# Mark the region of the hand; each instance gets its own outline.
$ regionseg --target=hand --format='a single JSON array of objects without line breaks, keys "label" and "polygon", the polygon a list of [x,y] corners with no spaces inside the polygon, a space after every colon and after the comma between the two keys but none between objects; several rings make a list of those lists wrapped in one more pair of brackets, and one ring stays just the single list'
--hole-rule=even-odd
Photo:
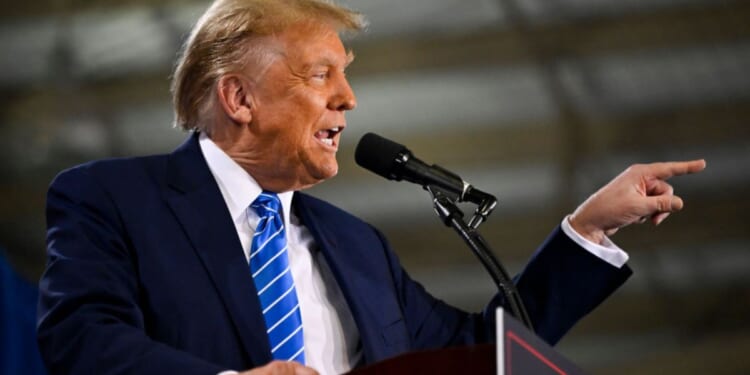
[{"label": "hand", "polygon": [[611,236],[619,229],[634,223],[642,223],[649,219],[656,225],[660,224],[671,213],[683,209],[683,200],[674,194],[673,187],[666,182],[670,177],[700,172],[707,166],[705,160],[693,160],[693,161],[640,164],[631,166],[581,204],[570,217],[571,227],[584,237],[595,243],[601,243],[605,236]]},{"label": "hand", "polygon": [[273,361],[266,365],[255,369],[240,373],[239,375],[318,375],[318,372],[297,362]]}]

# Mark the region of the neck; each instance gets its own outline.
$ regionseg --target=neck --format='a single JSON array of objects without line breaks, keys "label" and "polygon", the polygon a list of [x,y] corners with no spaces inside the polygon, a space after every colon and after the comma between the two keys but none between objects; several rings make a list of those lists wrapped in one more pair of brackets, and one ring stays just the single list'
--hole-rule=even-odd
[{"label": "neck", "polygon": [[278,193],[301,190],[315,185],[315,183],[306,183],[295,175],[290,176],[283,174],[283,169],[276,166],[269,166],[267,158],[256,150],[263,149],[255,146],[255,138],[248,132],[243,132],[244,127],[235,125],[228,126],[215,126],[207,136],[225,153],[251,176],[263,190]]}]

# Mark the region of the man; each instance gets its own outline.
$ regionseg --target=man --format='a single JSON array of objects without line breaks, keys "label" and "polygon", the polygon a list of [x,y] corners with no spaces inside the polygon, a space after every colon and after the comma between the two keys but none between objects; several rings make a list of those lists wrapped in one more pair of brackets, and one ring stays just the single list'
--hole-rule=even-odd
[{"label": "man", "polygon": [[[61,173],[51,185],[48,200],[48,267],[42,278],[38,333],[42,354],[52,374],[163,374],[167,373],[214,374],[252,369],[246,373],[336,373],[412,350],[493,341],[493,309],[504,302],[496,295],[483,314],[466,314],[433,298],[402,269],[380,232],[346,212],[299,192],[337,174],[336,154],[347,111],[355,108],[356,100],[343,72],[353,57],[343,47],[338,33],[361,28],[359,15],[325,2],[313,0],[216,0],[193,29],[176,69],[173,88],[177,125],[194,132],[182,147],[168,155],[90,163]],[[538,334],[552,344],[576,322],[628,278],[627,256],[606,238],[619,228],[650,217],[656,224],[683,204],[664,180],[670,176],[702,170],[703,161],[633,166],[591,197],[556,229],[516,280]]]}]

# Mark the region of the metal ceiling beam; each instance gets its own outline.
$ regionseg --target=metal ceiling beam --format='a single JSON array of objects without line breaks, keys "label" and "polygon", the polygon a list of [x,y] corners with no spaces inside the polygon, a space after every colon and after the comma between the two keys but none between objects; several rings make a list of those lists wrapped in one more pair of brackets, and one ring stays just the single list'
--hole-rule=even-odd
[{"label": "metal ceiling beam", "polygon": [[[541,58],[554,58],[599,56],[607,54],[686,46],[709,45],[750,39],[750,2],[737,0],[676,8],[659,9],[648,13],[625,14],[616,16],[578,20],[568,23],[537,25],[528,29],[529,36],[540,43]],[[356,38],[353,46],[358,59],[350,68],[352,74],[368,74],[395,71],[505,64],[524,64],[532,58],[524,44],[525,38],[520,37],[517,32],[499,28],[492,30],[465,35],[433,37],[403,37],[357,43]]]},{"label": "metal ceiling beam", "polygon": [[4,7],[0,16],[0,20],[5,21],[10,21],[24,18],[47,17],[62,17],[73,14],[94,11],[98,11],[115,12],[121,9],[130,9],[134,7],[151,7],[156,8],[174,4],[183,4],[187,5],[202,4],[209,5],[209,1],[205,0],[172,0],[166,1],[148,0],[40,0],[38,1],[27,1],[13,2],[12,5]]},{"label": "metal ceiling beam", "polygon": [[[588,20],[583,23],[541,26],[531,30],[546,48],[542,52],[558,56],[575,55],[581,57],[646,49],[672,47],[683,45],[722,43],[738,40],[750,40],[750,23],[744,21],[750,18],[750,3],[743,1],[721,2],[711,6],[661,10],[648,14],[625,15],[614,18]],[[403,70],[439,69],[491,64],[525,63],[529,58],[514,32],[500,30],[462,37],[427,40],[409,39],[368,42],[355,45],[359,58],[352,68],[352,77]],[[161,72],[79,82],[74,86],[55,87],[54,83],[21,88],[0,88],[0,96],[5,104],[2,116],[9,119],[20,113],[34,113],[36,108],[45,108],[58,118],[64,118],[67,113],[101,112],[121,105],[134,106],[145,103],[169,102],[168,66]],[[75,101],[65,100],[71,97],[76,97]]]},{"label": "metal ceiling beam", "polygon": [[[529,29],[530,36],[540,44],[541,57],[563,58],[568,57],[581,58],[655,49],[717,44],[750,40],[750,2],[737,0],[689,7],[659,9],[649,13],[639,13],[581,20],[570,23],[537,25]],[[373,40],[353,40],[352,46],[358,58],[350,68],[350,75],[354,77],[371,74],[414,70],[513,64],[526,64],[532,57],[517,32],[500,27],[495,29],[455,36],[410,36]],[[96,81],[86,82],[77,88],[94,96],[120,86],[150,87],[156,84],[165,86],[170,66],[162,66],[154,73]],[[3,11],[5,15],[16,13],[23,14],[27,3],[16,3],[17,8]],[[18,87],[0,89],[0,96],[18,95]],[[151,98],[163,98],[161,89],[155,93],[144,90],[140,93]],[[30,9],[56,9],[53,5],[47,7],[28,2]],[[128,4],[150,4],[153,0],[131,0]],[[26,93],[49,89],[49,84],[43,87],[25,89]],[[99,1],[82,1],[98,8]],[[66,4],[73,12],[82,9]]]}]

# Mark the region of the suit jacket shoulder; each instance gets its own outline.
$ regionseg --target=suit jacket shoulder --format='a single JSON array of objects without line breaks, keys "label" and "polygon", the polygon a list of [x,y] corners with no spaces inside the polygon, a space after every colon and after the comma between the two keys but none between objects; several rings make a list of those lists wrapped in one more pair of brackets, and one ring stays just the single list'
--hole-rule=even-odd
[{"label": "suit jacket shoulder", "polygon": [[[253,363],[265,363],[264,341],[253,339],[255,310],[251,298],[253,291],[243,283],[247,273],[240,245],[217,186],[213,180],[193,136],[173,154],[99,161],[75,167],[59,174],[50,186],[47,203],[47,241],[48,263],[40,283],[38,338],[43,359],[52,373],[64,374],[125,372],[143,374],[171,373],[210,374],[233,368],[243,370]],[[228,284],[238,284],[232,290]],[[229,294],[236,289],[237,296]]]}]

